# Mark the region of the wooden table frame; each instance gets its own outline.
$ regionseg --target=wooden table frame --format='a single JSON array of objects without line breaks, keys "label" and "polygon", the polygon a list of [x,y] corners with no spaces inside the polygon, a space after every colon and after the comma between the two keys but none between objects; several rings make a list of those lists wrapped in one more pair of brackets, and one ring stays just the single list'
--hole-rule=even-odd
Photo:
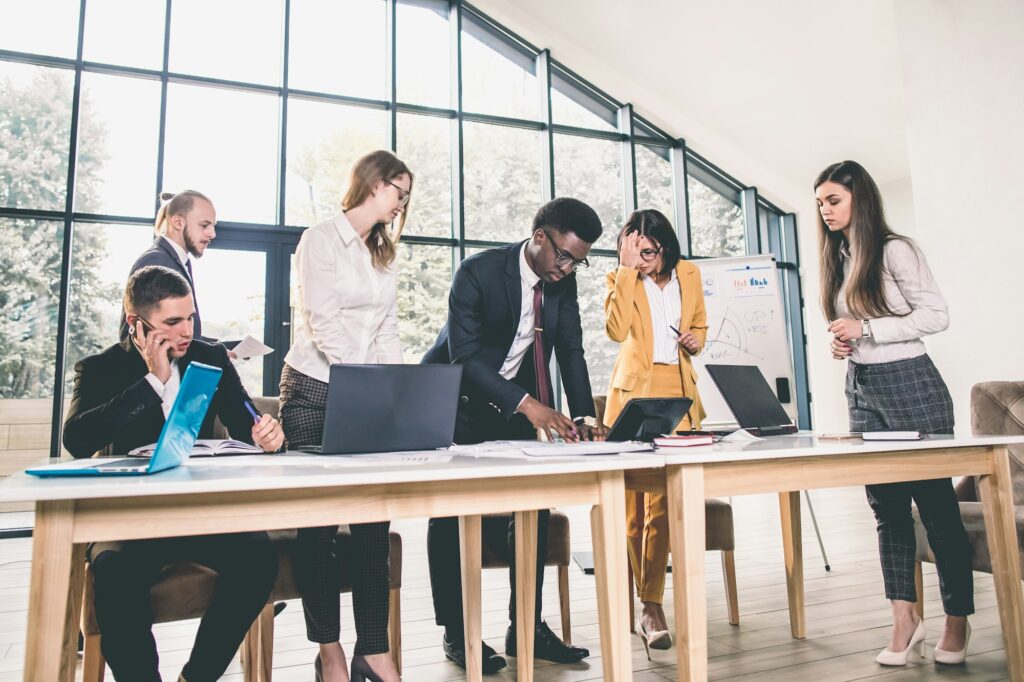
[{"label": "wooden table frame", "polygon": [[412,517],[460,515],[468,680],[481,679],[480,624],[480,515],[495,512],[517,513],[517,594],[519,680],[533,680],[532,638],[534,614],[536,510],[558,505],[590,505],[597,580],[602,661],[605,679],[631,680],[631,658],[626,587],[626,542],[623,470],[579,473],[506,475],[498,477],[319,487],[290,487],[256,490],[45,500],[37,500],[34,535],[24,679],[69,681],[74,678],[85,547],[89,542],[221,533],[368,522]]},{"label": "wooden table frame", "polygon": [[775,458],[686,464],[682,458],[669,459],[664,470],[638,470],[626,472],[626,489],[666,493],[668,498],[670,549],[673,556],[673,582],[679,680],[699,682],[708,679],[705,568],[705,498],[773,492],[778,492],[792,636],[805,638],[802,546],[801,542],[800,490],[975,475],[980,477],[978,487],[981,500],[1010,675],[1015,682],[1024,682],[1024,592],[1021,581],[1008,452],[1005,445],[975,445],[936,449]]}]

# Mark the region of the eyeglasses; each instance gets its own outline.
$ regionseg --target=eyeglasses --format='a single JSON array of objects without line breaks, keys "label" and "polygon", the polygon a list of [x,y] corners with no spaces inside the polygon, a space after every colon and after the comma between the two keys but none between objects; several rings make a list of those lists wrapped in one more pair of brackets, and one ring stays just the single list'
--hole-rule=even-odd
[{"label": "eyeglasses", "polygon": [[552,248],[555,253],[555,263],[557,267],[564,268],[571,265],[570,271],[574,272],[580,267],[589,268],[589,262],[587,258],[577,259],[570,253],[557,247],[550,233],[546,230],[542,230],[547,237],[547,241],[551,243]]},{"label": "eyeglasses", "polygon": [[406,190],[394,183],[389,180],[385,180],[385,182],[393,187],[398,191],[399,195],[399,206],[402,207],[406,206],[409,202],[411,195],[411,191]]},{"label": "eyeglasses", "polygon": [[655,260],[660,252],[662,251],[662,247],[660,245],[657,249],[642,249],[639,253],[641,258],[645,261],[649,262]]}]

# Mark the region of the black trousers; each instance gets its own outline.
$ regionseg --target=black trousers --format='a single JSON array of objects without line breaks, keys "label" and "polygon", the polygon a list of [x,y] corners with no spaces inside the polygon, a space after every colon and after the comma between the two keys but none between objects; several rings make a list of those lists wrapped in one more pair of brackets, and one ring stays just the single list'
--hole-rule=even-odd
[{"label": "black trousers", "polygon": [[173,562],[189,561],[208,567],[218,574],[217,586],[212,600],[201,620],[190,657],[182,672],[189,682],[211,682],[220,678],[232,660],[252,622],[266,603],[276,579],[278,564],[277,554],[265,532],[246,533],[94,544],[88,548],[95,581],[95,611],[101,634],[102,652],[116,679],[128,682],[159,682],[157,647],[151,631],[154,619],[149,590],[159,580],[164,568]]},{"label": "black trousers", "polygon": [[[461,564],[458,519],[454,517],[431,518],[428,525],[428,559],[436,623],[443,626],[453,635],[463,631]],[[464,400],[460,404],[456,427],[456,442],[461,444],[481,442],[485,440],[522,440],[535,438],[535,430],[524,416],[517,414],[507,420],[493,407],[480,401]],[[515,628],[515,526],[514,517],[510,520],[484,517],[482,525],[482,540],[487,547],[497,552],[509,563],[511,592],[509,610],[511,626]],[[545,558],[550,511],[546,509],[538,511],[535,622],[540,623]],[[533,372],[531,363],[529,373]]]},{"label": "black trousers", "polygon": [[[356,558],[351,578],[355,627],[357,638],[354,655],[366,655],[388,652],[389,648],[388,630],[390,585],[389,549],[389,522],[350,524],[352,539],[351,546]],[[337,642],[340,637],[339,569],[335,541],[337,526],[299,529],[296,552],[296,583],[302,598],[308,641],[319,643]],[[321,443],[327,398],[327,385],[300,372],[285,364],[280,385],[280,416],[288,447],[293,448]]]},{"label": "black trousers", "polygon": [[[944,610],[948,615],[965,616],[974,612],[970,545],[962,520],[951,479],[947,478],[865,486],[868,501],[876,517],[880,559],[887,599],[916,602],[914,578],[916,542],[910,502],[916,502],[935,559]],[[952,434],[954,427],[953,404],[943,379],[928,356],[924,355],[915,358],[875,364],[849,364],[846,386],[851,431],[912,430],[930,434]]]}]

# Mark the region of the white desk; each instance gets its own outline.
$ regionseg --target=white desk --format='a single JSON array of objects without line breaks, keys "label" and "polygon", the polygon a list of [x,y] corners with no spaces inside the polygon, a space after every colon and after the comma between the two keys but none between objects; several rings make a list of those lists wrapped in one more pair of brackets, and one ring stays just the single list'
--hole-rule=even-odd
[{"label": "white desk", "polygon": [[704,562],[705,544],[704,499],[708,498],[778,491],[779,497],[792,634],[797,638],[805,637],[799,490],[929,479],[968,475],[980,476],[979,491],[983,507],[998,602],[1011,679],[1024,682],[1024,605],[1006,444],[1024,443],[1024,437],[930,438],[920,441],[820,441],[808,434],[792,436],[779,436],[746,443],[726,443],[681,449],[678,453],[660,449],[665,458],[665,470],[642,470],[626,472],[627,489],[667,493],[669,511],[679,680],[696,681],[707,680],[707,642]]},{"label": "white desk", "polygon": [[468,679],[481,678],[480,623],[480,515],[495,512],[517,513],[516,561],[519,574],[517,601],[519,680],[532,680],[533,629],[535,585],[536,510],[558,505],[590,505],[596,572],[602,658],[605,679],[631,680],[626,566],[624,470],[662,465],[662,458],[651,454],[578,457],[561,460],[486,459],[458,456],[446,463],[403,466],[332,467],[330,457],[322,465],[238,467],[188,466],[146,477],[37,479],[20,473],[0,482],[0,501],[35,501],[36,508],[24,680],[73,680],[84,550],[88,542],[279,529],[381,521],[405,517],[460,516]]}]

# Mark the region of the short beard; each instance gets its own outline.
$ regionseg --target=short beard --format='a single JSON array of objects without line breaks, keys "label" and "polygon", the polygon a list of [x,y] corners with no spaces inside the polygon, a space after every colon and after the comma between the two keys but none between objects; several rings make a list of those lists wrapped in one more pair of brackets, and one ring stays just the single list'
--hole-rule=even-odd
[{"label": "short beard", "polygon": [[202,253],[196,248],[196,242],[193,241],[188,233],[186,228],[182,233],[183,238],[187,252],[197,259],[202,257]]}]

